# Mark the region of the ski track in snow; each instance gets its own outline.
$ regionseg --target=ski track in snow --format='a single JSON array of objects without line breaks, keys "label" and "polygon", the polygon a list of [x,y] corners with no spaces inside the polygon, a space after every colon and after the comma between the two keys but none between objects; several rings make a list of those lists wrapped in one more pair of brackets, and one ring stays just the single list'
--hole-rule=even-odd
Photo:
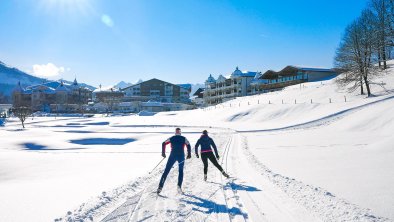
[{"label": "ski track in snow", "polygon": [[261,175],[270,180],[273,184],[284,192],[302,206],[311,212],[312,212],[324,221],[390,221],[387,219],[373,215],[370,209],[363,209],[358,206],[336,196],[328,191],[321,188],[312,186],[296,180],[273,172],[258,160],[250,151],[247,142],[246,137],[243,137],[241,146],[245,155],[250,162],[258,171]]},{"label": "ski track in snow", "polygon": [[[273,172],[256,158],[249,149],[246,137],[239,133],[256,132],[267,132],[287,130],[300,130],[323,126],[339,120],[348,115],[377,103],[394,99],[394,95],[383,99],[341,111],[331,115],[312,121],[282,128],[246,131],[234,131],[229,129],[225,135],[218,134],[214,136],[218,143],[223,148],[220,162],[223,168],[234,178],[226,179],[210,164],[207,182],[203,181],[202,162],[194,157],[190,160],[186,160],[184,172],[183,195],[177,194],[176,187],[178,172],[176,163],[168,177],[161,195],[155,193],[164,164],[152,174],[139,178],[135,181],[108,192],[103,192],[101,196],[93,199],[83,204],[73,212],[69,211],[64,217],[55,219],[55,221],[160,221],[389,221],[388,219],[376,216],[368,209],[363,209],[336,196],[328,191]],[[154,125],[153,127],[172,127],[168,125]],[[182,126],[187,127],[200,128],[197,126]],[[253,187],[249,184],[258,184]],[[218,127],[213,129],[223,129]]]}]

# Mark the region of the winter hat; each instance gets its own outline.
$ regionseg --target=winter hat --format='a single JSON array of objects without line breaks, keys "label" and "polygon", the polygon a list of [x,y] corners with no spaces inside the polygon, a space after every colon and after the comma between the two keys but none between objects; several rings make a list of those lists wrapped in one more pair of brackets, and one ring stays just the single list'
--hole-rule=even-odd
[{"label": "winter hat", "polygon": [[205,135],[209,134],[208,133],[207,130],[204,130],[203,133]]}]

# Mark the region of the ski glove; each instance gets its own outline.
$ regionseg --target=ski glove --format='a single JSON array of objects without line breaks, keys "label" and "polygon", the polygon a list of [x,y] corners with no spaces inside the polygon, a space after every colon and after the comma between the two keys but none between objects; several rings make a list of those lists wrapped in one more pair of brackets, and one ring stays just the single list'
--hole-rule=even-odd
[{"label": "ski glove", "polygon": [[187,159],[190,159],[191,158],[191,154],[190,153],[187,155]]},{"label": "ski glove", "polygon": [[199,156],[200,155],[196,154],[196,157],[199,158]]},{"label": "ski glove", "polygon": [[166,158],[166,154],[164,153],[162,153],[162,157],[165,158]]},{"label": "ski glove", "polygon": [[219,155],[216,155],[216,157],[219,161],[220,156],[219,158]]}]

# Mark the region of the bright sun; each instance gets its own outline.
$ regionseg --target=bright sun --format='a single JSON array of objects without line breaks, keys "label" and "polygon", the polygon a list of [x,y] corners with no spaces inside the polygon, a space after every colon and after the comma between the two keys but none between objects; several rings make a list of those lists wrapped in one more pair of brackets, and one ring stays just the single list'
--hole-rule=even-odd
[{"label": "bright sun", "polygon": [[44,9],[46,12],[51,14],[72,16],[81,15],[88,15],[94,13],[94,9],[92,5],[92,0],[40,0],[39,5],[40,9]]}]

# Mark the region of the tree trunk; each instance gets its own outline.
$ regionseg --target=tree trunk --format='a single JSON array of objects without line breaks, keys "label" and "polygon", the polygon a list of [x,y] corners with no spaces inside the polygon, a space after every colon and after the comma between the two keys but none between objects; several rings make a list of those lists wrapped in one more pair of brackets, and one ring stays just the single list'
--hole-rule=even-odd
[{"label": "tree trunk", "polygon": [[361,91],[361,95],[364,95],[363,82],[362,76],[360,76],[360,85]]},{"label": "tree trunk", "polygon": [[366,76],[364,76],[364,81],[366,86],[367,92],[367,96],[370,97],[371,95],[370,87],[369,82]]},{"label": "tree trunk", "polygon": [[386,70],[387,69],[386,56],[386,47],[384,43],[382,46],[382,52],[383,66],[383,70]]}]

